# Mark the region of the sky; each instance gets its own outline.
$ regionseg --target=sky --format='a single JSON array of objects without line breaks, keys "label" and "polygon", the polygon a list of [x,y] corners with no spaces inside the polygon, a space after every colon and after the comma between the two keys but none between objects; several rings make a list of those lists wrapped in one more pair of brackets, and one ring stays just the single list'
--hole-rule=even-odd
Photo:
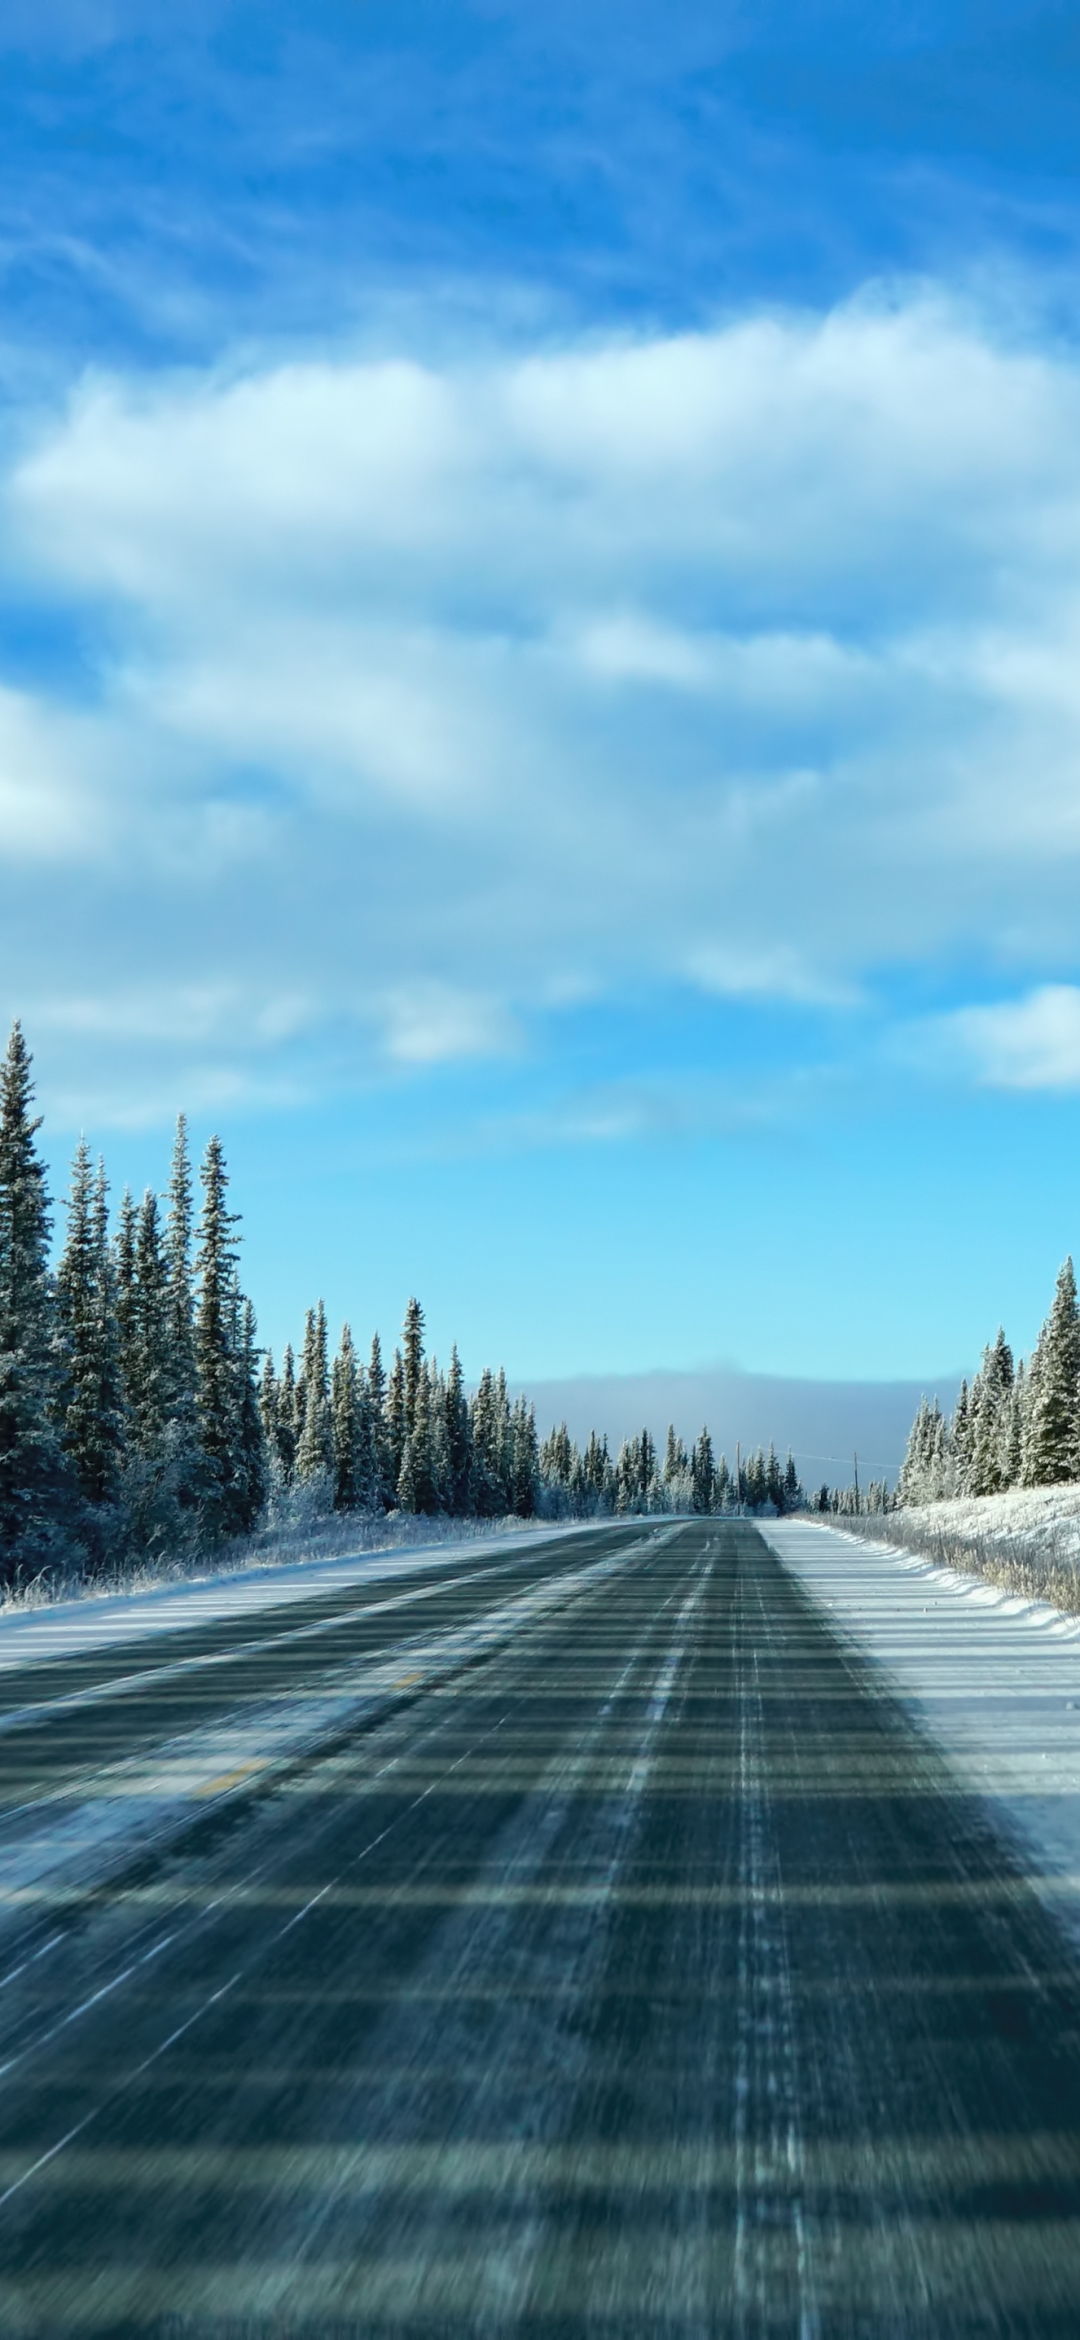
[{"label": "sky", "polygon": [[415,1290],[435,1348],[541,1379],[716,1367],[801,1379],[942,1381],[974,1363],[999,1322],[1027,1349],[1080,1229],[1080,32],[1074,12],[1007,0],[901,6],[474,0],[192,0],[182,13],[137,0],[6,0],[0,46],[0,1011],[25,1023],[56,1195],[80,1134],[104,1152],[114,1190],[164,1181],[175,1112],[224,1139],[262,1333],[279,1350],[311,1300],[391,1339]]}]

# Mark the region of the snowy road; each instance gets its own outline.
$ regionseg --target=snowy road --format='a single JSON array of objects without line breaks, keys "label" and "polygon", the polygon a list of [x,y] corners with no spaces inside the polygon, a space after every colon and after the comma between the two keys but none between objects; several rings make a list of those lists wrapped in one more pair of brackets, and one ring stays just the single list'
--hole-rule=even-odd
[{"label": "snowy road", "polygon": [[[1080,2328],[1080,1990],[1071,1956],[982,1809],[749,1524],[621,1526],[411,1580],[412,1608],[389,1609],[405,1587],[355,1588],[325,1615],[293,1609],[207,1628],[198,1647],[171,1636],[2,1677],[0,1846],[11,1858],[0,1977],[0,2330],[7,2334],[410,2336],[573,2336],[1071,2334]],[[18,1870],[59,1798],[67,1810],[162,1762],[165,1737],[263,1730],[282,1702],[340,1702],[287,1756],[201,1778],[184,1809],[96,1885],[65,1866]]]}]

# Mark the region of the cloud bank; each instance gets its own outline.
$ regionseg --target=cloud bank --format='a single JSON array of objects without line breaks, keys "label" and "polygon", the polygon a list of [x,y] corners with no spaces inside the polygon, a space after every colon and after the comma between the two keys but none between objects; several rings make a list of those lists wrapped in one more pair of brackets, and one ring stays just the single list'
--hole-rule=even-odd
[{"label": "cloud bank", "polygon": [[991,970],[1025,997],[994,1011],[957,1004],[976,1076],[1055,1083],[1076,1059],[1074,898],[1080,847],[1080,363],[1072,351],[1024,340],[939,290],[921,288],[812,315],[747,316],[701,333],[409,360],[337,351],[169,378],[86,377],[64,410],[27,418],[0,488],[0,582],[75,648],[0,690],[0,847],[5,867],[8,1001],[77,1045],[87,1079],[122,1030],[134,1087],[145,1095],[145,1062],[242,1097],[522,1052],[565,1006],[674,986],[700,996],[846,1011],[885,996],[895,969]]}]

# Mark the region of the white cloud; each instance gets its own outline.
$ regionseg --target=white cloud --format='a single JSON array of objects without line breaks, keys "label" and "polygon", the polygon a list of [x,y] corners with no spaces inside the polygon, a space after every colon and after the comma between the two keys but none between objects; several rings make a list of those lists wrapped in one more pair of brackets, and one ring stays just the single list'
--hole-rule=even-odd
[{"label": "white cloud", "polygon": [[965,1058],[975,1070],[978,1079],[987,1086],[1018,1090],[1068,1090],[1080,1088],[1080,988],[1065,984],[1039,986],[1020,1000],[957,1010],[930,1027],[931,1043],[944,1046],[949,1056]]},{"label": "white cloud", "polygon": [[513,1053],[519,1044],[519,1036],[500,1001],[456,992],[443,985],[432,983],[407,986],[388,992],[381,1003],[385,1046],[388,1056],[405,1065],[428,1065],[472,1057]]},{"label": "white cloud", "polygon": [[[1005,960],[1035,979],[1072,973],[1080,847],[1080,366],[1067,353],[1020,346],[941,293],[825,314],[743,320],[701,334],[433,364],[334,355],[153,382],[88,378],[63,415],[43,418],[0,492],[8,585],[71,608],[98,655],[78,708],[29,689],[0,691],[0,846],[28,866],[45,855],[78,863],[85,915],[99,903],[100,997],[124,996],[140,951],[162,996],[228,999],[243,1050],[291,1044],[293,1000],[315,1057],[417,1065],[518,1048],[529,1009],[673,980],[724,994],[841,1003],[863,997],[875,967],[939,957]],[[73,996],[58,892],[36,930],[58,1010]]]}]

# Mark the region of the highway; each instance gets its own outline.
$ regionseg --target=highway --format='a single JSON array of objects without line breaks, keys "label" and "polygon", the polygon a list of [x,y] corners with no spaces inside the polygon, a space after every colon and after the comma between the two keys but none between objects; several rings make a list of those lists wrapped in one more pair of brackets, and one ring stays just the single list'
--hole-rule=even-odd
[{"label": "highway", "polygon": [[748,1522],[628,1522],[252,1615],[0,1676],[0,1854],[60,1798],[100,1795],[119,1765],[155,1760],[168,1740],[392,1669],[387,1691],[281,1762],[209,1781],[170,1827],[99,1878],[66,1876],[8,1896],[0,1925],[0,2325],[5,2340],[73,2334],[226,2340],[428,2340],[521,2333],[531,2340],[702,2340],[705,2335],[1070,2335],[1080,2332],[1080,1976],[1004,1841]]}]

